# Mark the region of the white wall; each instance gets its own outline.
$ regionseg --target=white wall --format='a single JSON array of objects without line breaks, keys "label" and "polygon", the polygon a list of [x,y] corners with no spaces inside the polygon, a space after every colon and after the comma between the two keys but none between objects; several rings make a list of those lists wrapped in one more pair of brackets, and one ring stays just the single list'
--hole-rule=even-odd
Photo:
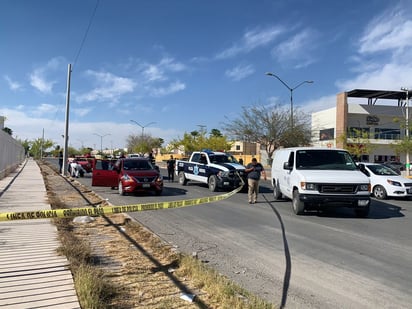
[{"label": "white wall", "polygon": [[[313,146],[327,147],[330,146],[335,147],[335,142],[336,134],[336,108],[332,108],[317,112],[312,114],[312,142]],[[332,140],[320,141],[319,131],[323,129],[329,129],[334,127],[335,131],[334,134],[335,134],[332,138]]]},{"label": "white wall", "polygon": [[0,179],[4,178],[7,175],[11,172],[21,163],[22,163],[25,157],[25,152],[23,147],[20,142],[16,141],[12,136],[0,129]]}]

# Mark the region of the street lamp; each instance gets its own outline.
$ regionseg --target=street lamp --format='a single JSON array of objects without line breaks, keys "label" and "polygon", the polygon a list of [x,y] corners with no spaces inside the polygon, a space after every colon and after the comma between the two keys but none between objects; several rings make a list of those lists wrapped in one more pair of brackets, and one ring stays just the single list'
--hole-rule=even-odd
[{"label": "street lamp", "polygon": [[101,148],[100,146],[101,150],[101,153],[100,151],[101,155],[103,155],[102,146],[102,142],[104,137],[112,134],[99,135],[101,134],[94,133],[94,135],[99,136],[101,140]]},{"label": "street lamp", "polygon": [[142,128],[142,138],[143,140],[144,133],[144,129],[150,125],[154,124],[157,122],[152,122],[148,123],[145,125],[144,126],[133,120],[129,120],[134,123],[140,127]]},{"label": "street lamp", "polygon": [[266,72],[265,74],[276,78],[290,91],[290,114],[291,118],[290,122],[291,124],[291,128],[292,130],[294,125],[293,114],[293,91],[302,85],[306,83],[308,83],[310,84],[314,82],[310,80],[307,80],[303,81],[294,87],[291,87],[284,82],[281,78],[274,74],[270,72]]},{"label": "street lamp", "polygon": [[[409,88],[401,87],[401,90],[406,92],[406,136],[409,143],[410,128],[409,125]],[[409,144],[406,151],[406,175],[409,176],[410,176],[410,171],[409,152]]]}]

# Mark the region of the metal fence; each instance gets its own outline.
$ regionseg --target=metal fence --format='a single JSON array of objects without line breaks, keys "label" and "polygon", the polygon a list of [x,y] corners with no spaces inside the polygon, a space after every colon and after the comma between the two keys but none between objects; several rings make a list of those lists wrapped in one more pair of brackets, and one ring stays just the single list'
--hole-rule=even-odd
[{"label": "metal fence", "polygon": [[17,166],[23,162],[25,158],[25,152],[24,148],[21,143],[16,140],[11,136],[4,131],[0,130],[0,179],[4,178],[4,177],[15,170]]}]

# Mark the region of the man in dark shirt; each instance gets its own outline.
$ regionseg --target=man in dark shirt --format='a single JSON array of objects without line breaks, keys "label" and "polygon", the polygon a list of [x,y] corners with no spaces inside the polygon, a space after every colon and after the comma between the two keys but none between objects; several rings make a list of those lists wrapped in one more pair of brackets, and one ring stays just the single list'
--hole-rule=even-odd
[{"label": "man in dark shirt", "polygon": [[170,181],[174,182],[174,176],[175,164],[176,162],[172,155],[170,155],[170,159],[168,160],[167,161],[168,179],[170,183]]},{"label": "man in dark shirt", "polygon": [[259,190],[259,181],[261,177],[262,174],[264,178],[265,181],[266,179],[266,174],[264,169],[260,162],[258,163],[256,158],[253,158],[251,163],[249,163],[246,167],[245,172],[247,173],[248,183],[248,199],[250,204],[253,204],[257,202],[257,198]]}]

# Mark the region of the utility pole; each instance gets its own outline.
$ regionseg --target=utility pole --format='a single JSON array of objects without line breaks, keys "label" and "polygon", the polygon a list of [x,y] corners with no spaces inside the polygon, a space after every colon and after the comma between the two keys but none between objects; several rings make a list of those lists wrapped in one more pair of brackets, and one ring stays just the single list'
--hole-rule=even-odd
[{"label": "utility pole", "polygon": [[408,143],[408,147],[406,151],[406,165],[405,163],[406,171],[406,176],[409,177],[410,175],[410,164],[409,145],[410,135],[409,116],[409,88],[405,88],[403,87],[400,89],[406,92],[406,118],[405,122],[406,128],[406,136]]},{"label": "utility pole", "polygon": [[69,134],[68,136],[69,126],[69,116],[70,96],[70,90],[71,70],[71,64],[68,64],[67,83],[66,104],[66,111],[65,126],[64,141],[63,158],[62,171],[62,175],[66,175],[67,168],[68,154],[68,142]]}]

